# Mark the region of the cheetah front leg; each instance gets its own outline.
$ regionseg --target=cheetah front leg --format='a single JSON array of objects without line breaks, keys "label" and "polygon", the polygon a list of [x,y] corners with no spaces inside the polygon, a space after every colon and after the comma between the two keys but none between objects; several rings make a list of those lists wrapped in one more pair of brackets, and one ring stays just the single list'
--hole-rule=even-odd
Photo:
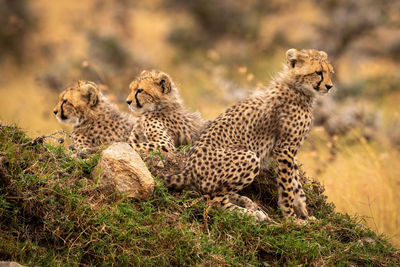
[{"label": "cheetah front leg", "polygon": [[145,153],[149,152],[154,151],[160,150],[161,153],[166,153],[174,151],[175,149],[174,145],[168,142],[157,142],[153,141],[147,142],[143,142],[139,143],[139,142],[130,141],[130,145],[132,146],[135,151]]},{"label": "cheetah front leg", "polygon": [[305,219],[309,217],[306,205],[306,197],[301,184],[299,175],[299,171],[296,158],[294,158],[294,177],[293,181],[294,195],[294,208],[296,213],[301,219]]},{"label": "cheetah front leg", "polygon": [[98,146],[94,146],[89,139],[81,140],[83,139],[76,139],[78,140],[74,140],[72,147],[71,145],[70,148],[73,152],[74,150],[74,156],[78,157],[79,158],[85,158],[87,155],[96,153],[97,152],[102,149],[100,148],[101,143],[98,144]]},{"label": "cheetah front leg", "polygon": [[276,161],[277,165],[276,169],[278,186],[278,196],[279,194],[278,204],[285,218],[289,218],[294,217],[294,189],[293,187],[294,167],[296,148],[291,147],[287,146],[282,146],[274,150],[274,157]]},{"label": "cheetah front leg", "polygon": [[154,128],[153,131],[145,132],[146,140],[139,140],[139,135],[133,131],[129,138],[129,142],[132,147],[138,152],[142,152],[146,153],[152,151],[160,150],[160,152],[165,153],[171,152],[175,150],[175,147],[171,139],[165,132],[158,128]]},{"label": "cheetah front leg", "polygon": [[84,151],[82,150],[87,150],[91,149],[92,145],[91,140],[87,139],[81,139],[77,138],[73,140],[72,149],[77,150]]}]

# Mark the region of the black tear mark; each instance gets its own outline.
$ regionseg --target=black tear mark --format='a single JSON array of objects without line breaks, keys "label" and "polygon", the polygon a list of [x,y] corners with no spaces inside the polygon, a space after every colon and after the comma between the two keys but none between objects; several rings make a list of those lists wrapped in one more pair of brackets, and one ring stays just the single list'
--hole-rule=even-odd
[{"label": "black tear mark", "polygon": [[63,106],[66,102],[66,100],[63,100],[63,101],[60,108],[61,112],[61,118],[62,120],[66,120],[67,118],[64,113]]},{"label": "black tear mark", "polygon": [[320,86],[324,78],[323,76],[323,72],[321,71],[317,71],[316,74],[318,74],[321,78],[321,79],[317,84],[317,85],[314,89],[318,91],[319,91]]},{"label": "black tear mark", "polygon": [[139,96],[137,95],[143,91],[143,89],[138,89],[135,94],[135,96],[136,104],[138,108],[142,108],[142,106],[139,101],[137,96]]}]

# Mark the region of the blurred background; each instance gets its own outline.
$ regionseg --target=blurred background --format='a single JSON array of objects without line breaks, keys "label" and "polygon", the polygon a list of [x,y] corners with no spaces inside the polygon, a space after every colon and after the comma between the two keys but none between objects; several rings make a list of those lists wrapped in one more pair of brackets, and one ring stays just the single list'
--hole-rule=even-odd
[{"label": "blurred background", "polygon": [[385,233],[399,248],[400,244],[400,7],[400,1],[382,0],[327,0],[323,1],[255,0],[240,1],[230,0],[159,0],[137,1],[120,0],[110,1],[93,0],[89,1],[63,0],[54,1],[0,0],[0,120],[4,123],[15,123],[27,130],[31,136],[51,133],[60,129],[71,130],[68,126],[59,124],[52,113],[60,92],[68,85],[79,79],[91,80],[101,85],[106,94],[124,110],[129,112],[124,104],[130,81],[144,69],[160,69],[170,74],[180,90],[185,103],[191,111],[200,111],[205,118],[212,119],[231,105],[269,82],[272,76],[282,68],[286,50],[290,48],[314,48],[327,51],[335,68],[335,87],[331,95],[321,98],[316,106],[314,128],[299,154],[299,161],[309,176],[318,179],[324,184],[329,200],[335,203],[338,211],[366,216],[366,224],[379,233]]}]

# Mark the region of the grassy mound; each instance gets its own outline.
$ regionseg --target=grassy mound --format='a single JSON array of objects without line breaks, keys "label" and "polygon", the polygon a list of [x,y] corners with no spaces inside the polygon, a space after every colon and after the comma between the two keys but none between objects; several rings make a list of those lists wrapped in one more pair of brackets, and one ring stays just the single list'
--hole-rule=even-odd
[{"label": "grassy mound", "polygon": [[[0,260],[13,260],[22,264],[51,266],[58,265],[198,265],[206,266],[227,265],[280,265],[285,264],[336,265],[400,265],[400,253],[388,242],[361,224],[361,219],[333,212],[333,205],[326,202],[324,197],[311,187],[305,187],[314,214],[319,220],[302,226],[281,220],[280,216],[273,216],[277,224],[257,223],[247,217],[241,217],[234,213],[209,208],[196,194],[190,192],[170,193],[159,181],[156,186],[153,199],[146,201],[136,201],[114,194],[105,196],[90,173],[100,157],[96,154],[84,159],[72,157],[64,147],[45,144],[42,139],[30,140],[18,127],[0,126]],[[269,213],[278,214],[272,207]]]}]

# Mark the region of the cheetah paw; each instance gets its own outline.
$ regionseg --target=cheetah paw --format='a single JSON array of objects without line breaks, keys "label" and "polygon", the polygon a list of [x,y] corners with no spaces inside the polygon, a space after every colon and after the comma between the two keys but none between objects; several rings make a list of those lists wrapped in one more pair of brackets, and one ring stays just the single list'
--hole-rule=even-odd
[{"label": "cheetah paw", "polygon": [[262,211],[258,210],[256,212],[255,210],[255,215],[258,222],[263,222],[270,221],[270,220],[269,216]]},{"label": "cheetah paw", "polygon": [[307,221],[302,219],[297,218],[293,220],[294,223],[298,225],[303,225],[307,224]]},{"label": "cheetah paw", "polygon": [[298,225],[305,225],[313,221],[317,220],[314,216],[310,216],[305,219],[297,218],[293,219],[293,222]]}]

